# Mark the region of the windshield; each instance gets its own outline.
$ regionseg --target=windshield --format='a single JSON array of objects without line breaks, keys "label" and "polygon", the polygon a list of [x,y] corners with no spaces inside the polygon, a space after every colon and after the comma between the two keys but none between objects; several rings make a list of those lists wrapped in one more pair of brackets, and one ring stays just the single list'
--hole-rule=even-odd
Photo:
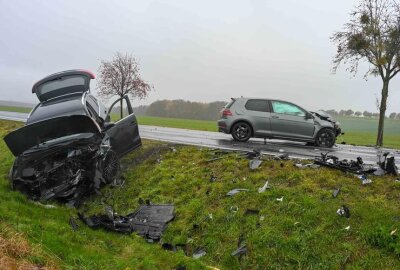
[{"label": "windshield", "polygon": [[79,75],[73,75],[69,76],[66,76],[58,78],[45,82],[37,87],[36,93],[38,97],[41,101],[67,94],[81,92],[85,92],[87,89],[86,77]]}]

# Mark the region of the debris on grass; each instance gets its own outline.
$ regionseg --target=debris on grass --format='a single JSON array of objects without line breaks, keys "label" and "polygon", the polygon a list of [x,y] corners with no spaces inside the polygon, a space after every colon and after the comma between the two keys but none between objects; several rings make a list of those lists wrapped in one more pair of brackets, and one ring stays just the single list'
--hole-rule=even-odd
[{"label": "debris on grass", "polygon": [[245,246],[247,245],[243,245],[241,246],[230,254],[233,256],[239,256],[247,253],[248,251],[247,247]]},{"label": "debris on grass", "polygon": [[246,209],[245,213],[243,214],[248,215],[257,215],[261,212],[260,211],[259,209]]},{"label": "debris on grass", "polygon": [[251,170],[254,170],[258,168],[262,163],[262,161],[258,159],[253,159],[249,161],[249,166]]},{"label": "debris on grass", "polygon": [[234,189],[230,191],[226,194],[228,196],[232,196],[243,191],[249,191],[249,189],[248,189],[236,188],[238,189]]},{"label": "debris on grass", "polygon": [[337,214],[346,218],[350,218],[350,211],[348,207],[344,205],[342,207],[337,210]]},{"label": "debris on grass", "polygon": [[198,249],[194,252],[192,256],[194,259],[198,259],[206,255],[206,253],[205,249],[201,248]]},{"label": "debris on grass", "polygon": [[283,202],[283,197],[284,199],[283,195],[281,198],[277,198],[276,201],[281,202]]},{"label": "debris on grass", "polygon": [[367,185],[372,183],[372,180],[367,178],[367,176],[363,174],[364,175],[357,175],[357,177],[361,180],[362,184],[363,185]]},{"label": "debris on grass", "polygon": [[143,237],[154,241],[158,241],[162,235],[163,231],[166,229],[167,225],[174,217],[174,205],[141,205],[138,210],[125,216],[119,215],[113,212],[101,215],[95,215],[87,217],[80,213],[78,214],[79,218],[91,228],[104,228],[104,229],[121,233],[130,233],[134,232]]},{"label": "debris on grass", "polygon": [[269,183],[269,181],[266,181],[264,185],[260,188],[258,190],[259,193],[264,193],[266,189],[269,189],[270,188]]},{"label": "debris on grass", "polygon": [[332,194],[333,198],[336,198],[340,192],[340,188],[336,189],[335,189]]},{"label": "debris on grass", "polygon": [[397,228],[393,230],[392,230],[390,234],[392,237],[395,233],[396,235],[397,229]]},{"label": "debris on grass", "polygon": [[75,218],[74,217],[70,217],[69,219],[69,223],[71,227],[71,228],[73,231],[77,231],[79,227],[77,223],[76,222]]},{"label": "debris on grass", "polygon": [[345,230],[350,230],[350,225],[346,227],[345,226]]}]

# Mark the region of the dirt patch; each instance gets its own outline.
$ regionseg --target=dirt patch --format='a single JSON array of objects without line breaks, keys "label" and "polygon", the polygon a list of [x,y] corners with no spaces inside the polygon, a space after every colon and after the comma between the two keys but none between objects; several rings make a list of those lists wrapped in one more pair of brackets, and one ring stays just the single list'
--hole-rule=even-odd
[{"label": "dirt patch", "polygon": [[24,238],[22,234],[14,232],[0,228],[0,263],[1,269],[12,270],[16,269],[23,270],[43,270],[58,269],[53,265],[46,263],[34,263],[26,259],[31,256],[36,258],[38,255],[36,249],[34,250],[28,242]]}]

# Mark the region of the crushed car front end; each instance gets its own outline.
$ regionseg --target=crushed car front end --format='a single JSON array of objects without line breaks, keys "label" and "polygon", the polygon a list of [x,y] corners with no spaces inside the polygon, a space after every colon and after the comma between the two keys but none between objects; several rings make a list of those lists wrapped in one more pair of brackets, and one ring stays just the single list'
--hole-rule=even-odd
[{"label": "crushed car front end", "polygon": [[310,112],[314,117],[314,121],[316,124],[316,130],[315,135],[320,130],[324,128],[331,128],[334,132],[336,137],[337,137],[342,134],[342,130],[340,122],[336,121],[333,117],[324,111],[320,110],[315,112]]}]

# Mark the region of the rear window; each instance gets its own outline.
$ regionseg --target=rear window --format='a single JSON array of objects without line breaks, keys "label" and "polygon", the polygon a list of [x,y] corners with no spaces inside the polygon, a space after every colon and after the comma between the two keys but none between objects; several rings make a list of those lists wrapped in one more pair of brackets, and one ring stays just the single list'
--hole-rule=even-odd
[{"label": "rear window", "polygon": [[225,108],[229,109],[234,103],[235,101],[236,100],[232,98],[230,102],[225,105]]},{"label": "rear window", "polygon": [[61,77],[54,80],[48,81],[38,86],[36,93],[40,100],[46,100],[50,98],[67,94],[86,91],[86,77],[82,76],[64,76],[66,77]]},{"label": "rear window", "polygon": [[245,105],[245,107],[247,110],[265,112],[270,112],[269,105],[268,101],[267,100],[251,99],[253,100],[248,100]]}]

